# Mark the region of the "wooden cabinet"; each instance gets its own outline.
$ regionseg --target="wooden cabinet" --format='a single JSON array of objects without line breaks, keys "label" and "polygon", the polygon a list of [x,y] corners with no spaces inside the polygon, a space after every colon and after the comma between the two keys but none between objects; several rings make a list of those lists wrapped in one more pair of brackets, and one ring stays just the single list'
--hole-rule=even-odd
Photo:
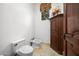
[{"label": "wooden cabinet", "polygon": [[66,3],[68,4],[64,4],[64,12],[65,10],[64,15],[64,28],[65,40],[64,49],[65,55],[74,56],[75,56],[79,55],[79,50],[78,52],[79,48],[79,3]]},{"label": "wooden cabinet", "polygon": [[50,21],[51,25],[50,23],[51,28],[50,26],[51,30],[51,31],[50,34],[51,32],[51,36],[50,45],[52,49],[53,49],[60,54],[62,54],[63,50],[63,14],[58,14],[60,15],[57,15],[51,18]]}]

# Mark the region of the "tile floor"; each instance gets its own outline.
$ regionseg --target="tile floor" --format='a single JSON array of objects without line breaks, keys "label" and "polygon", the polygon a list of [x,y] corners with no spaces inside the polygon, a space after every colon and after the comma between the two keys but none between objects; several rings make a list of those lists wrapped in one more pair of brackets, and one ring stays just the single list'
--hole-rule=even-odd
[{"label": "tile floor", "polygon": [[40,46],[41,47],[35,48],[34,47],[33,56],[61,56],[61,55],[57,53],[53,50],[51,49],[49,44],[45,43],[41,43]]}]

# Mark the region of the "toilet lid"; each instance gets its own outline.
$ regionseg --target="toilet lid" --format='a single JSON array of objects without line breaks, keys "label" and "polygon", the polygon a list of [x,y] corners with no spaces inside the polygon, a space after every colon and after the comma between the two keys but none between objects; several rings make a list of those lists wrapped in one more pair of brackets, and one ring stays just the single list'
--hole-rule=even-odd
[{"label": "toilet lid", "polygon": [[16,51],[18,53],[19,52],[25,54],[33,52],[33,48],[31,46],[27,45],[23,46]]}]

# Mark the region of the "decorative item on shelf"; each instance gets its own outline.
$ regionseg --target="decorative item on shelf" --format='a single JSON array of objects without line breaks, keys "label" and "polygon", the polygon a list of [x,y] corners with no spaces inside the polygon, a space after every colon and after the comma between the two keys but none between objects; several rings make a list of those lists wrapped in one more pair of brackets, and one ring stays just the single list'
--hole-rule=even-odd
[{"label": "decorative item on shelf", "polygon": [[61,3],[53,3],[51,9],[52,13],[51,11],[52,17],[56,15],[64,13],[63,12],[63,4]]},{"label": "decorative item on shelf", "polygon": [[52,9],[52,12],[53,16],[58,15],[60,13],[60,9],[57,7],[56,7]]},{"label": "decorative item on shelf", "polygon": [[40,8],[42,19],[43,20],[49,19],[49,11],[51,7],[51,3],[41,3],[40,6]]}]

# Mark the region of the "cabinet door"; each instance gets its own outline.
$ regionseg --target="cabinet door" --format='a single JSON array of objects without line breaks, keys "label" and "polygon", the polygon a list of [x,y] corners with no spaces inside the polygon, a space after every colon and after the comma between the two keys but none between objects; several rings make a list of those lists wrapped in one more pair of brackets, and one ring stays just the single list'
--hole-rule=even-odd
[{"label": "cabinet door", "polygon": [[51,45],[52,49],[54,49],[56,51],[60,54],[62,54],[63,50],[63,14],[59,14],[61,15],[58,15],[51,20]]},{"label": "cabinet door", "polygon": [[57,24],[57,20],[56,19],[52,21],[51,24],[51,46],[54,50],[58,51],[58,37]]},{"label": "cabinet door", "polygon": [[64,39],[63,34],[63,16],[62,14],[59,18],[58,16],[58,37],[59,35],[58,42],[59,42],[58,47],[61,54],[63,51],[63,45],[64,47],[63,43],[64,45],[63,37]]},{"label": "cabinet door", "polygon": [[[64,17],[65,15],[64,20],[65,18],[65,24],[66,22],[65,27],[65,33],[69,33],[72,34],[76,31],[79,31],[79,3],[68,3],[63,5],[65,5],[65,9],[64,7],[65,10]],[[71,45],[69,45],[67,41],[66,42],[66,38],[65,37],[65,41],[66,45],[65,43],[65,47],[64,51],[65,49],[65,54],[68,55],[78,55],[79,52],[76,52],[78,49],[79,51],[78,46],[76,45],[77,46],[77,47],[74,46],[71,50],[70,46],[71,47]],[[73,41],[72,39],[68,39],[71,40],[69,42],[73,42],[72,41],[74,42],[74,44],[77,44],[75,42],[75,41]],[[77,39],[73,39],[75,40]]]}]

